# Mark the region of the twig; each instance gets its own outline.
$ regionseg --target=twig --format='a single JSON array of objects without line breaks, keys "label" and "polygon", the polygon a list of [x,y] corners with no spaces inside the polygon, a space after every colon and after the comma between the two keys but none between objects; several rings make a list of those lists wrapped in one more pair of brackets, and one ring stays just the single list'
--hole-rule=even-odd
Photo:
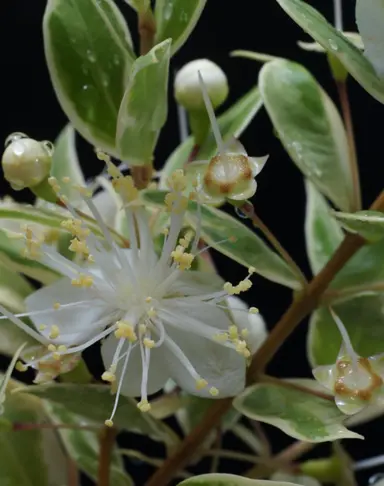
[{"label": "twig", "polygon": [[[286,339],[296,328],[303,318],[316,308],[321,296],[335,276],[358,250],[365,244],[365,240],[357,235],[348,234],[331,259],[323,269],[296,298],[269,335],[267,339],[254,356],[248,371],[248,382],[251,383],[255,377],[262,371]],[[161,468],[147,481],[146,486],[166,486],[176,471],[186,464],[207,436],[221,421],[223,415],[230,409],[232,402],[231,397],[216,401],[210,408],[202,420],[182,442],[175,453],[166,460]],[[371,209],[384,210],[384,190],[372,205]]]},{"label": "twig", "polygon": [[350,156],[349,158],[353,187],[353,205],[351,208],[352,211],[356,211],[360,210],[362,205],[361,198],[361,193],[359,173],[356,146],[354,134],[354,130],[351,109],[349,101],[347,86],[346,81],[337,81],[336,83],[339,96],[345,126],[348,140]]},{"label": "twig", "polygon": [[280,243],[271,231],[264,223],[260,218],[255,212],[253,205],[247,202],[239,209],[243,212],[245,216],[251,220],[254,227],[259,228],[264,235],[270,243],[274,248],[280,255],[297,276],[300,280],[303,286],[307,286],[307,281],[301,270],[289,254]]},{"label": "twig", "polygon": [[68,465],[68,486],[79,486],[79,472],[76,463],[70,458],[69,457],[67,461]]},{"label": "twig", "polygon": [[116,433],[117,435],[116,429],[108,427],[104,427],[100,435],[100,450],[99,455],[98,476],[98,480],[97,485],[100,486],[114,486],[110,484],[110,466],[112,450],[115,443]]}]

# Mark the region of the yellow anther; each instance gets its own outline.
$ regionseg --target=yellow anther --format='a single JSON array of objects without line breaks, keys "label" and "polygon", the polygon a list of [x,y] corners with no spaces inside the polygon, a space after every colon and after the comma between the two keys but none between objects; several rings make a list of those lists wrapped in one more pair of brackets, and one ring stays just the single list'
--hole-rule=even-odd
[{"label": "yellow anther", "polygon": [[107,165],[107,171],[110,176],[114,179],[116,179],[122,176],[122,174],[120,170],[112,163],[110,157],[105,154],[101,152],[97,152],[97,155],[99,159],[104,161]]},{"label": "yellow anther", "polygon": [[152,306],[147,312],[147,314],[149,318],[153,318],[156,317],[157,313],[155,309]]},{"label": "yellow anther", "polygon": [[39,329],[40,331],[44,331],[47,327],[45,324],[41,324],[40,326],[39,324]]},{"label": "yellow anther", "polygon": [[220,334],[216,334],[214,337],[215,340],[222,343],[227,341],[229,339],[229,335],[226,333],[218,333]]},{"label": "yellow anther", "polygon": [[213,396],[218,396],[219,392],[219,390],[215,387],[211,387],[209,391],[210,395]]},{"label": "yellow anther", "polygon": [[188,200],[185,196],[181,196],[175,193],[168,193],[165,197],[165,201],[166,207],[168,212],[171,212],[175,214],[182,214],[187,208],[188,204]]},{"label": "yellow anther", "polygon": [[44,232],[43,235],[44,242],[47,244],[51,244],[55,243],[59,240],[60,236],[60,231],[59,231],[55,229],[51,229]]},{"label": "yellow anther", "polygon": [[255,307],[250,307],[249,312],[251,314],[257,314],[259,313],[259,309]]},{"label": "yellow anther", "polygon": [[49,177],[48,180],[48,182],[51,187],[55,193],[61,192],[60,191],[60,185],[58,184],[58,180],[54,177]]},{"label": "yellow anther", "polygon": [[52,325],[50,331],[49,338],[51,339],[55,339],[59,337],[60,333],[59,327],[56,325]]},{"label": "yellow anther", "polygon": [[106,371],[102,374],[101,378],[102,380],[107,382],[112,383],[116,381],[116,377],[114,373],[111,373],[110,371]]},{"label": "yellow anther", "polygon": [[140,325],[139,323],[139,331],[140,335],[141,335],[145,334],[147,330],[147,326],[145,324],[141,323]]},{"label": "yellow anther", "polygon": [[143,343],[145,347],[151,349],[155,347],[155,341],[149,338],[144,338]]},{"label": "yellow anther", "polygon": [[59,361],[61,358],[61,354],[58,352],[53,352],[52,355],[53,359]]},{"label": "yellow anther", "polygon": [[102,161],[107,162],[105,163],[111,162],[111,159],[109,155],[99,149],[96,148],[95,151],[97,158]]},{"label": "yellow anther", "polygon": [[77,279],[73,279],[71,280],[71,284],[76,287],[81,287],[88,288],[92,286],[93,284],[93,277],[83,274],[79,274],[79,276]]},{"label": "yellow anther", "polygon": [[67,230],[74,236],[81,240],[86,238],[90,233],[90,232],[89,228],[84,228],[83,229],[81,220],[75,219],[69,219],[61,222],[61,226]]},{"label": "yellow anther", "polygon": [[87,261],[90,263],[95,263],[95,260],[93,256],[91,255],[90,254],[87,258]]},{"label": "yellow anther", "polygon": [[192,263],[194,259],[194,255],[190,253],[186,253],[184,247],[180,245],[178,245],[175,250],[171,252],[171,256],[176,263],[178,264],[178,268],[181,270],[186,270],[190,268]]},{"label": "yellow anther", "polygon": [[231,326],[230,326],[228,330],[229,332],[229,336],[231,340],[239,339],[238,338],[238,330],[237,326],[233,325]]},{"label": "yellow anther", "polygon": [[61,306],[62,305],[58,302],[55,302],[53,306],[54,310],[59,310]]},{"label": "yellow anther", "polygon": [[241,332],[242,337],[246,338],[249,334],[249,330],[247,329],[243,329]]},{"label": "yellow anther", "polygon": [[129,340],[130,342],[134,342],[137,340],[137,336],[135,332],[134,327],[132,324],[127,321],[117,321],[117,329],[114,334],[117,339],[119,339],[123,338]]},{"label": "yellow anther", "polygon": [[57,350],[56,346],[53,344],[49,344],[48,346],[48,350],[51,352],[56,352]]},{"label": "yellow anther", "polygon": [[62,182],[66,184],[70,183],[71,181],[70,177],[66,176],[65,175],[62,179]]},{"label": "yellow anther", "polygon": [[82,195],[89,198],[90,197],[92,197],[92,191],[91,191],[85,187],[77,184],[73,185],[74,190],[75,189]]},{"label": "yellow anther", "polygon": [[225,282],[227,283],[224,283],[223,287],[224,291],[226,291],[229,295],[233,295],[234,286],[229,282]]},{"label": "yellow anther", "polygon": [[148,412],[151,408],[151,406],[147,400],[141,400],[137,405],[137,406],[141,412]]},{"label": "yellow anther", "polygon": [[169,229],[168,228],[164,228],[162,232],[166,237],[169,233]]},{"label": "yellow anther", "polygon": [[89,254],[89,249],[85,241],[82,241],[77,238],[71,239],[71,243],[69,247],[69,250],[79,254],[81,255],[88,256]]},{"label": "yellow anther", "polygon": [[15,366],[15,369],[20,372],[24,372],[27,371],[28,367],[23,363],[20,361],[18,361]]},{"label": "yellow anther", "polygon": [[113,427],[114,424],[112,420],[108,419],[109,420],[105,420],[104,424],[106,424],[104,425],[110,428]]},{"label": "yellow anther", "polygon": [[193,233],[190,231],[186,233],[183,238],[180,238],[179,243],[182,247],[186,249],[190,244],[192,240],[193,236]]},{"label": "yellow anther", "polygon": [[147,303],[151,303],[152,301],[152,297],[149,296],[145,298],[145,302]]},{"label": "yellow anther", "polygon": [[197,380],[196,381],[196,388],[197,390],[201,390],[205,388],[208,384],[208,383],[205,379],[201,378]]},{"label": "yellow anther", "polygon": [[167,182],[170,189],[176,192],[181,192],[185,190],[187,186],[187,180],[184,174],[184,171],[180,169],[174,171],[168,179]]},{"label": "yellow anther", "polygon": [[248,270],[249,274],[251,275],[255,273],[256,271],[255,267],[251,266],[250,266]]},{"label": "yellow anther", "polygon": [[63,345],[59,345],[57,349],[60,353],[64,353],[68,350],[67,347],[68,346]]},{"label": "yellow anther", "polygon": [[239,290],[239,292],[243,292],[248,290],[251,288],[252,284],[252,282],[248,279],[246,279],[240,282],[239,283],[237,287]]}]

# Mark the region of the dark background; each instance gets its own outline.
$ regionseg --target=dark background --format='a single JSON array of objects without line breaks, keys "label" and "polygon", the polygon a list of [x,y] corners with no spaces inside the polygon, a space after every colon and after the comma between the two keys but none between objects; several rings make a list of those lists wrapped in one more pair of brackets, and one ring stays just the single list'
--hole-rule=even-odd
[{"label": "dark background", "polygon": [[[196,58],[207,57],[219,64],[228,75],[231,92],[228,100],[222,109],[226,108],[246,91],[256,84],[260,65],[254,61],[229,57],[229,52],[235,49],[246,49],[269,53],[295,60],[305,65],[337,103],[336,91],[324,55],[304,52],[296,44],[296,40],[310,40],[280,8],[274,0],[208,0],[206,8],[192,36],[173,60],[173,68],[178,69],[185,63]],[[66,123],[66,118],[55,98],[44,59],[41,25],[45,2],[41,0],[2,0],[0,8],[1,83],[0,141],[13,131],[21,131],[38,140],[53,140]],[[291,162],[273,133],[269,120],[262,109],[241,139],[250,155],[270,154],[269,162],[258,179],[259,188],[254,201],[257,211],[306,273],[310,276],[303,236],[305,198],[301,174]],[[363,192],[364,206],[368,206],[383,187],[382,125],[383,107],[351,79],[349,84],[356,135]],[[252,305],[258,306],[271,329],[290,303],[292,294],[284,288],[256,276],[254,286],[245,298]],[[306,322],[286,343],[270,367],[270,372],[280,376],[309,376],[310,372],[305,355]],[[381,453],[383,425],[380,419],[362,430],[366,435],[366,442],[348,441],[348,448],[354,457],[361,458]],[[172,101],[169,120],[162,134],[157,152],[156,163],[159,167],[179,142],[175,107]],[[102,168],[84,142],[78,141],[84,170],[87,175],[94,175]],[[235,280],[234,274],[243,275],[243,270],[216,255],[223,278]],[[345,30],[356,30],[354,19],[354,0],[345,0]],[[310,0],[310,4],[321,10],[332,22],[333,0]],[[122,2],[118,2],[127,18],[134,38],[136,29],[135,14]],[[274,448],[278,450],[289,442],[288,438],[273,432],[278,442]],[[0,180],[0,196],[12,193],[5,181]],[[139,470],[140,478],[145,476],[147,469],[145,465]],[[365,484],[372,471],[361,477],[361,484]],[[18,193],[17,198],[29,198],[27,193]]]}]

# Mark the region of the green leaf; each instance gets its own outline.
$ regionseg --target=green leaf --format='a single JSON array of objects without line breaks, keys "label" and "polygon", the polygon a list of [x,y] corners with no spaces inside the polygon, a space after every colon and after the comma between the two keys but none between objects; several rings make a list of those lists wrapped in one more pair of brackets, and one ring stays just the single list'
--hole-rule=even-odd
[{"label": "green leaf", "polygon": [[[20,431],[16,431],[0,429],[0,484],[10,486],[49,486],[47,467],[44,460],[43,441],[42,433],[38,430]],[[40,422],[42,417],[41,412],[33,399],[23,394],[17,395],[8,395],[5,403],[5,407],[2,418],[8,420],[12,423],[23,423],[32,424]]]},{"label": "green leaf", "polygon": [[305,176],[309,178],[314,184],[340,208],[346,210],[351,209],[353,202],[353,183],[350,168],[348,143],[343,123],[337,110],[330,98],[305,68],[293,62],[282,60],[276,60],[263,66],[260,72],[259,79],[260,92],[267,110],[282,143],[292,159]]},{"label": "green leaf", "polygon": [[[249,125],[262,106],[262,102],[258,88],[254,87],[234,104],[218,118],[219,129],[225,142],[231,137],[239,137]],[[187,161],[194,145],[194,141],[193,137],[188,137],[187,140],[177,147],[165,163],[160,180],[160,188],[163,189],[167,187],[167,178],[177,169],[182,168]],[[198,154],[197,158],[207,160],[213,157],[217,151],[216,143],[212,131],[208,135]]]},{"label": "green leaf", "polygon": [[301,0],[276,0],[290,17],[310,35],[315,40],[339,60],[353,77],[361,84],[366,91],[379,101],[384,102],[384,82],[377,75],[373,67],[360,51],[354,44],[348,41],[344,35],[327,22],[327,20],[316,10],[307,3]]},{"label": "green leaf", "polygon": [[[79,193],[73,186],[74,184],[82,186],[85,186],[85,182],[77,154],[75,142],[75,131],[72,126],[69,124],[64,127],[55,142],[55,148],[52,159],[51,175],[57,178],[61,186],[61,193],[70,199],[72,206],[76,206],[81,200]],[[61,184],[63,177],[70,177],[71,181],[69,184]]]},{"label": "green leaf", "polygon": [[[24,389],[29,393],[64,406],[68,412],[82,416],[99,424],[104,424],[105,420],[109,418],[114,404],[114,396],[111,395],[109,387],[101,385],[90,385],[56,384],[54,385],[31,386]],[[122,397],[121,396],[114,420],[115,427],[146,435],[155,440],[173,444],[178,441],[176,435],[163,423],[155,419],[149,414],[143,413],[137,408],[137,404],[135,400]]]},{"label": "green leaf", "polygon": [[54,282],[59,276],[59,274],[45,266],[34,260],[29,259],[22,256],[25,245],[22,241],[10,238],[8,233],[5,231],[0,229],[0,264],[1,264],[8,269],[14,272],[19,272],[44,284],[47,285]]},{"label": "green leaf", "polygon": [[352,214],[339,212],[334,213],[335,217],[348,232],[357,233],[369,241],[374,242],[384,238],[384,213],[376,211],[371,211],[360,211]]},{"label": "green leaf", "polygon": [[[355,350],[360,356],[367,357],[383,352],[384,332],[383,320],[384,294],[383,292],[376,295],[363,295],[355,297],[339,304],[332,305],[333,309],[340,318],[345,326],[347,330],[353,346]],[[308,353],[312,366],[315,366],[335,363],[341,344],[341,338],[335,322],[326,308],[320,308],[313,313],[310,320],[308,339]]]},{"label": "green leaf", "polygon": [[[331,209],[326,200],[315,189],[312,185],[307,184],[308,203],[306,217],[306,234],[307,250],[313,272],[317,273],[331,257],[343,239],[343,235],[336,221],[333,217]],[[352,297],[363,293],[384,290],[384,266],[377,263],[384,260],[384,246],[381,240],[377,242],[366,245],[358,251],[335,277],[329,287],[330,291],[338,289],[335,297],[341,298],[345,296]]]},{"label": "green leaf", "polygon": [[356,22],[364,44],[365,50],[365,55],[370,61],[376,70],[377,74],[382,78],[384,75],[384,57],[383,53],[384,45],[384,32],[383,28],[384,22],[384,4],[383,0],[357,0],[356,5]]},{"label": "green leaf", "polygon": [[177,0],[156,0],[155,15],[157,27],[155,42],[158,43],[168,38],[172,38],[172,56],[184,44],[190,35],[199,19],[205,6],[207,0]]},{"label": "green leaf", "polygon": [[[96,432],[81,430],[80,427],[84,425],[84,418],[71,413],[62,405],[47,403],[46,408],[51,420],[55,424],[64,424],[75,427],[72,429],[59,429],[59,433],[68,454],[75,462],[80,470],[87,474],[92,479],[97,480],[98,475],[99,457],[100,446],[99,445],[99,437]],[[111,459],[110,470],[110,483],[114,486],[130,486],[134,484],[131,478],[125,473],[123,463],[116,447],[114,448]]]},{"label": "green leaf", "polygon": [[325,199],[310,181],[306,180],[306,194],[307,198],[305,227],[306,245],[307,253],[313,273],[316,274],[323,268],[342,241],[344,236],[341,228],[335,219],[331,217],[330,213],[331,209]]},{"label": "green leaf", "polygon": [[239,57],[258,61],[263,63],[268,62],[279,59],[285,59],[283,58],[263,53],[253,51],[243,50],[235,50],[230,53],[231,57]]},{"label": "green leaf", "polygon": [[128,79],[127,76],[135,58],[132,50],[130,35],[125,21],[113,0],[49,0],[44,14],[43,28],[46,59],[52,83],[61,106],[72,124],[88,142],[116,156],[115,142],[117,118],[120,105]]},{"label": "green leaf", "polygon": [[293,483],[277,481],[257,480],[249,479],[234,475],[228,474],[212,473],[214,474],[206,474],[188,479],[179,483],[179,486],[248,486],[292,486],[295,484]]},{"label": "green leaf", "polygon": [[272,384],[258,384],[248,388],[234,399],[233,405],[239,412],[250,418],[276,426],[292,437],[309,442],[319,442],[330,441],[345,438],[362,438],[361,436],[347,429],[343,425],[344,415],[339,411],[334,402],[307,393],[302,391]]},{"label": "green leaf", "polygon": [[[301,285],[299,280],[288,265],[275,253],[253,232],[233,217],[218,209],[203,205],[201,205],[201,238],[215,249],[247,268],[253,266],[257,273],[270,280],[294,289],[299,289]],[[148,203],[163,206],[166,191],[154,191],[148,190],[141,193],[142,198]],[[190,201],[188,208],[186,220],[195,230],[200,217],[197,203]]]},{"label": "green leaf", "polygon": [[116,146],[121,159],[129,161],[130,165],[144,165],[152,162],[153,153],[160,131],[166,120],[168,105],[167,94],[170,56],[171,40],[168,39],[157,45],[147,54],[138,58],[133,64],[128,85],[125,91],[119,110],[117,124]]}]

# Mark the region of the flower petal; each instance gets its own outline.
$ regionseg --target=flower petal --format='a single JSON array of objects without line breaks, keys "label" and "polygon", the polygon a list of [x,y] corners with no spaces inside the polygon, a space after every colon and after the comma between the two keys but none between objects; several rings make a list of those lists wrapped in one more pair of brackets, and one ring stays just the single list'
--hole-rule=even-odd
[{"label": "flower petal", "polygon": [[191,394],[209,398],[213,397],[209,394],[210,387],[216,387],[219,391],[217,398],[235,396],[245,388],[245,359],[232,349],[198,336],[178,330],[167,328],[167,333],[177,344],[194,367],[197,373],[208,382],[208,387],[197,391],[195,380],[175,354],[169,351],[164,354],[165,359],[168,366],[170,375],[175,382],[184,390]]},{"label": "flower petal", "polygon": [[[71,345],[83,342],[95,335],[106,326],[106,321],[100,322],[101,319],[108,316],[110,312],[103,300],[94,299],[92,293],[87,289],[78,288],[71,285],[71,281],[67,278],[63,278],[50,285],[39,290],[28,296],[25,302],[27,312],[48,311],[38,315],[32,315],[30,318],[36,327],[45,337],[49,338],[52,324],[58,326],[60,334],[54,342],[58,344]],[[65,304],[75,304],[83,302],[85,303],[65,308]],[[62,306],[57,310],[53,309],[56,302]],[[40,330],[40,326],[47,326],[44,330]]]},{"label": "flower petal", "polygon": [[[122,395],[133,397],[137,397],[141,396],[142,368],[140,349],[137,344],[132,350],[130,356],[126,375],[124,379],[121,391]],[[169,377],[168,370],[164,364],[164,360],[162,356],[163,351],[163,347],[151,349],[150,356],[150,362],[147,389],[149,395],[153,394],[162,389]],[[110,335],[103,343],[101,347],[101,353],[104,365],[107,370],[110,367],[118,342],[114,335]],[[116,374],[117,382],[119,382],[121,376],[121,372],[124,360],[121,359],[117,367]]]},{"label": "flower petal", "polygon": [[177,280],[169,289],[167,293],[171,294],[176,293],[191,296],[202,295],[202,296],[212,292],[221,291],[223,288],[224,281],[215,273],[196,271],[188,271],[184,272],[181,272]]},{"label": "flower petal", "polygon": [[336,379],[336,369],[335,365],[323,365],[316,368],[312,370],[313,375],[318,382],[327,389],[334,393],[334,387]]}]

